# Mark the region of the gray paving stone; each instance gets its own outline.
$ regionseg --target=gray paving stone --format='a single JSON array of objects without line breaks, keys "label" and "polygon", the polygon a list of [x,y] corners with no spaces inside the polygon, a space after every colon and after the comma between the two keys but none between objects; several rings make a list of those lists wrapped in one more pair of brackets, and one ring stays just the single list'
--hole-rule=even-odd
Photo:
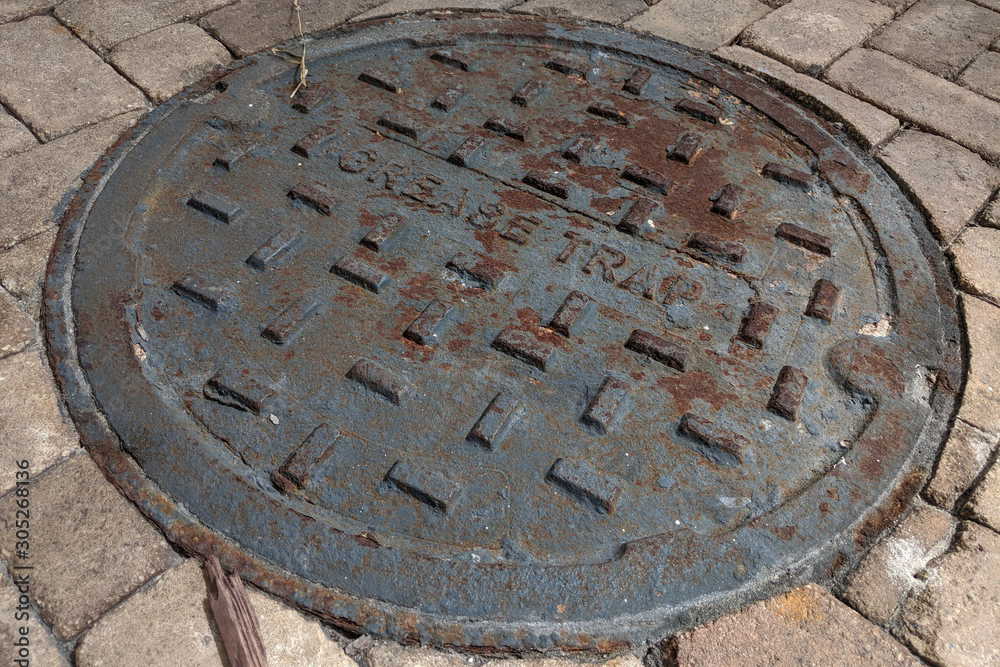
[{"label": "gray paving stone", "polygon": [[959,83],[980,94],[1000,102],[1000,53],[988,50],[975,59],[961,74],[958,80]]},{"label": "gray paving stone", "polygon": [[35,340],[35,324],[31,317],[21,310],[15,298],[4,290],[0,290],[0,359],[6,358],[23,350]]},{"label": "gray paving stone", "polygon": [[78,129],[134,109],[146,108],[147,101],[143,94],[51,17],[41,16],[18,22],[0,25],[0,63],[4,64],[4,76],[0,78],[0,100],[30,127],[44,141],[52,140]]},{"label": "gray paving stone", "polygon": [[965,291],[985,298],[995,303],[1000,303],[1000,230],[983,227],[970,227],[965,230],[952,246],[949,251],[953,258],[960,285]]},{"label": "gray paving stone", "polygon": [[968,491],[987,464],[998,443],[998,436],[988,434],[960,420],[956,420],[936,464],[934,475],[923,492],[923,497],[930,502],[949,511],[954,509],[959,497]]},{"label": "gray paving stone", "polygon": [[839,89],[871,103],[901,119],[943,135],[981,154],[991,160],[1000,160],[1000,132],[995,131],[1000,122],[1000,103],[988,99],[881,52],[870,49],[856,49],[849,52],[831,66],[824,77]]},{"label": "gray paving stone", "polygon": [[995,531],[1000,532],[1000,463],[994,462],[970,496],[968,501],[962,510],[963,516],[976,520],[986,525]]},{"label": "gray paving stone", "polygon": [[925,505],[917,505],[891,533],[868,553],[847,581],[841,598],[870,620],[880,625],[886,625],[896,612],[907,595],[923,588],[924,582],[916,577],[925,567],[929,561],[947,551],[958,520],[947,512]]},{"label": "gray paving stone", "polygon": [[817,585],[809,584],[677,636],[665,642],[666,664],[672,667],[798,667],[806,665],[822,665],[826,667],[856,667],[860,665],[871,667],[919,667],[921,663],[880,628],[872,624]]},{"label": "gray paving stone", "polygon": [[1000,14],[963,0],[920,0],[882,33],[871,40],[869,45],[942,77],[952,79],[994,40],[1000,35]]},{"label": "gray paving stone", "polygon": [[[60,638],[67,639],[75,636],[115,604],[172,563],[177,558],[162,536],[104,478],[87,453],[79,453],[35,481],[31,488],[32,507],[38,510],[33,514],[31,552],[33,596],[43,618]],[[9,563],[14,547],[14,537],[10,522],[14,518],[13,497],[8,497],[0,506],[0,551]]]},{"label": "gray paving stone", "polygon": [[233,3],[238,0],[145,0],[138,2],[131,0],[64,0],[55,8],[54,15],[97,51],[104,54],[120,43],[171,24],[196,18]]},{"label": "gray paving stone", "polygon": [[42,14],[50,10],[59,0],[0,0],[0,23],[22,19],[33,15]]},{"label": "gray paving stone", "polygon": [[465,660],[461,655],[446,653],[418,647],[405,647],[391,643],[380,643],[375,645],[366,652],[366,656],[369,667],[467,667]]},{"label": "gray paving stone", "polygon": [[1000,12],[1000,0],[971,0],[976,4],[989,9]]},{"label": "gray paving stone", "polygon": [[950,243],[967,223],[971,221],[1000,183],[1000,171],[990,165],[977,155],[942,137],[912,130],[901,133],[885,146],[879,154],[880,160],[911,194],[928,215],[932,230],[943,244]]},{"label": "gray paving stone", "polygon": [[825,67],[848,50],[863,42],[880,26],[894,17],[893,9],[863,0],[794,0],[750,26],[741,36],[741,43],[787,64],[798,71],[805,71],[811,67]]},{"label": "gray paving stone", "polygon": [[81,175],[114,141],[126,129],[135,123],[141,115],[133,111],[40,146],[34,149],[0,161],[0,189],[4,198],[3,214],[0,218],[0,249],[6,249],[51,227],[55,222],[53,212],[70,191],[79,185]]},{"label": "gray paving stone", "polygon": [[227,49],[198,26],[186,23],[181,23],[162,28],[119,44],[109,56],[109,61],[147,93],[155,102],[159,103],[178,93],[185,87],[199,80],[217,66],[224,65],[232,60]]},{"label": "gray paving stone", "polygon": [[770,7],[755,0],[662,0],[646,12],[627,22],[626,27],[639,31],[646,32],[698,49],[711,51],[731,42],[749,25],[771,11]]},{"label": "gray paving stone", "polygon": [[36,146],[38,142],[26,126],[0,108],[0,159],[1,159]]},{"label": "gray paving stone", "polygon": [[875,0],[879,3],[894,9],[898,15],[914,4],[918,0]]},{"label": "gray paving stone", "polygon": [[[69,663],[60,651],[56,642],[46,627],[40,622],[27,599],[15,586],[15,582],[5,575],[0,575],[0,644],[3,648],[4,664],[19,667],[14,658],[24,659],[20,653],[21,649],[26,649],[28,662],[20,664],[26,667],[31,664],[46,667],[69,667]],[[26,635],[22,629],[26,628]],[[23,645],[26,640],[28,645]]]},{"label": "gray paving stone", "polygon": [[48,257],[55,239],[55,229],[50,229],[20,243],[5,251],[0,251],[0,286],[20,301],[22,310],[30,314],[31,318],[38,321],[41,302],[41,283]]},{"label": "gray paving stone", "polygon": [[979,220],[980,224],[991,228],[1000,229],[1000,196],[998,196],[986,206]]},{"label": "gray paving stone", "polygon": [[514,11],[530,13],[541,16],[550,17],[573,17],[615,24],[620,23],[648,9],[645,0],[619,0],[613,3],[602,0],[530,0],[529,2],[517,6]]},{"label": "gray paving stone", "polygon": [[588,662],[583,665],[578,661],[559,658],[515,659],[493,660],[484,663],[483,667],[643,667],[643,662],[633,655],[625,655],[601,662]]},{"label": "gray paving stone", "polygon": [[411,12],[454,9],[461,10],[502,10],[517,4],[522,0],[390,0],[351,19],[353,21],[367,20],[373,18]]},{"label": "gray paving stone", "polygon": [[[222,656],[223,649],[214,620],[208,609],[208,589],[198,560],[188,559],[163,574],[160,578],[99,620],[81,639],[75,653],[75,667],[133,667],[137,665],[154,665],[158,667],[223,667],[229,663]],[[258,616],[269,667],[356,667],[356,663],[346,656],[338,644],[326,636],[320,624],[295,610],[251,589],[248,596]]]},{"label": "gray paving stone", "polygon": [[904,605],[894,633],[931,663],[944,667],[980,667],[1000,665],[1000,580],[1000,535],[971,522],[965,522],[960,526],[953,550],[932,562],[923,576],[927,583],[919,595],[910,598]]},{"label": "gray paving stone", "polygon": [[[298,25],[294,12],[290,11],[288,3],[279,3],[272,0],[243,0],[239,3],[211,13],[200,21],[200,25],[223,42],[231,50],[241,57],[292,38],[297,34]],[[382,0],[314,0],[300,3],[303,31],[308,34],[331,28],[380,4]]]},{"label": "gray paving stone", "polygon": [[[29,460],[31,475],[36,475],[80,449],[77,433],[60,412],[56,391],[48,365],[43,360],[40,350],[28,350],[0,361],[0,469],[13,471],[18,460]],[[0,495],[14,488],[14,475],[10,474],[0,480]]]},{"label": "gray paving stone", "polygon": [[983,430],[993,434],[1000,433],[1000,348],[997,344],[996,332],[1000,330],[1000,308],[974,297],[964,296],[961,300],[969,345],[969,367],[965,390],[962,396],[958,417]]},{"label": "gray paving stone", "polygon": [[842,124],[849,133],[865,147],[869,149],[886,141],[898,131],[900,124],[895,118],[871,105],[854,98],[809,76],[796,72],[788,66],[750,49],[738,46],[726,46],[715,51],[713,55],[743,70],[754,73],[824,116]]}]

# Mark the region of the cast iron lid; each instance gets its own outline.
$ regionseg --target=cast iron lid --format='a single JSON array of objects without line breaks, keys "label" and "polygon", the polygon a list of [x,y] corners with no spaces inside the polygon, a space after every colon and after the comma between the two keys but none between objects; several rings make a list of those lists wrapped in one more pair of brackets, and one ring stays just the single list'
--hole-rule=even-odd
[{"label": "cast iron lid", "polygon": [[960,383],[951,288],[922,221],[885,173],[840,133],[750,77],[669,43],[588,24],[470,15],[381,21],[309,42],[309,87],[291,99],[296,71],[270,53],[239,62],[224,76],[168,102],[133,129],[93,171],[66,216],[47,277],[46,318],[50,355],[85,443],[112,480],[183,549],[220,556],[228,568],[348,629],[403,640],[487,650],[566,649],[617,650],[695,623],[850,560],[900,503],[941,435],[953,395],[934,389],[946,366],[951,387]]}]

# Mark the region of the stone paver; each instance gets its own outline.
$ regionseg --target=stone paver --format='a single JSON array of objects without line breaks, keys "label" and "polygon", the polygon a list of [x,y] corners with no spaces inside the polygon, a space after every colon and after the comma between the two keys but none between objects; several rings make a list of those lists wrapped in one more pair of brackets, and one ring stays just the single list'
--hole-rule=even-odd
[{"label": "stone paver", "polygon": [[1000,121],[1000,103],[983,97],[964,88],[906,63],[890,55],[871,49],[855,49],[846,54],[828,69],[825,78],[839,88],[879,107],[897,117],[943,135],[981,154],[991,160],[1000,160],[1000,132],[995,131]]},{"label": "stone paver", "polygon": [[[202,19],[200,25],[218,38],[238,56],[242,57],[291,38],[297,34],[298,24],[294,13],[286,3],[277,3],[272,0],[243,0],[237,4],[216,11]],[[308,33],[321,31],[339,24],[380,4],[382,0],[314,0],[300,3],[303,32]]]},{"label": "stone paver", "polygon": [[366,654],[367,665],[371,667],[467,667],[465,660],[462,656],[456,654],[444,653],[422,648],[410,648],[388,643],[380,643],[373,646]]},{"label": "stone paver", "polygon": [[[78,450],[79,442],[76,432],[66,421],[59,409],[54,383],[49,369],[38,350],[27,350],[21,353],[0,361],[0,465],[0,469],[15,471],[15,462],[24,459],[29,461],[31,475],[36,475],[63,458]],[[0,479],[0,493],[5,493],[14,487],[14,478],[12,474]]]},{"label": "stone paver", "polygon": [[238,0],[145,0],[138,2],[131,0],[64,0],[54,10],[55,16],[74,31],[78,36],[103,55],[120,43],[171,24],[192,19],[231,4]]},{"label": "stone paver", "polygon": [[988,50],[975,59],[961,74],[958,80],[959,83],[980,94],[1000,102],[1000,53]]},{"label": "stone paver", "polygon": [[[484,663],[482,667],[579,667],[579,662],[567,659],[551,658],[544,658],[532,659],[515,659],[493,660]],[[643,667],[643,662],[633,655],[624,655],[602,662],[594,662],[588,663],[587,667]]]},{"label": "stone paver", "polygon": [[960,285],[965,291],[985,298],[995,303],[1000,303],[1000,230],[981,227],[970,227],[963,232],[950,249],[954,262]]},{"label": "stone paver", "polygon": [[31,238],[55,223],[54,211],[69,193],[79,185],[81,175],[114,141],[126,129],[135,123],[140,114],[134,112],[117,117],[17,155],[0,161],[0,190],[3,194],[3,214],[0,218],[0,249],[6,249],[23,240]]},{"label": "stone paver", "polygon": [[998,443],[998,436],[990,435],[958,419],[954,424],[937,462],[933,477],[923,492],[923,496],[930,502],[949,511],[954,509],[959,498],[969,490],[975,480],[983,471]]},{"label": "stone paver", "polygon": [[1000,197],[997,197],[986,206],[980,218],[980,224],[991,228],[1000,229]]},{"label": "stone paver", "polygon": [[684,667],[798,667],[805,665],[822,665],[826,667],[889,667],[918,667],[920,663],[882,629],[871,624],[860,615],[814,584],[810,584],[677,636],[665,642],[666,665]]},{"label": "stone paver", "polygon": [[450,9],[461,10],[501,10],[517,4],[522,0],[390,0],[353,18],[352,21],[357,21],[403,13]]},{"label": "stone paver", "polygon": [[787,64],[798,71],[805,71],[812,67],[824,68],[843,53],[863,42],[881,25],[893,18],[894,12],[888,7],[863,0],[794,0],[749,27],[741,37],[741,43]]},{"label": "stone paver", "polygon": [[943,667],[982,667],[1000,665],[1000,580],[1000,535],[971,522],[965,522],[960,526],[953,550],[932,562],[924,576],[927,584],[920,594],[909,599],[904,605],[894,633],[930,662]]},{"label": "stone paver", "polygon": [[920,0],[882,33],[871,40],[870,45],[935,74],[949,79],[953,78],[1000,35],[1000,14],[963,0]]},{"label": "stone paver", "polygon": [[962,515],[976,520],[990,527],[995,531],[1000,532],[1000,463],[994,462],[983,478],[976,487],[962,511]]},{"label": "stone paver", "polygon": [[162,28],[118,45],[109,56],[109,61],[158,103],[163,101],[181,91],[184,87],[197,81],[218,66],[227,64],[231,59],[228,50],[199,27],[191,24],[183,23]]},{"label": "stone paver", "polygon": [[615,2],[608,2],[601,0],[529,0],[529,2],[517,6],[514,11],[522,11],[546,17],[573,17],[615,24],[620,23],[634,16],[647,9],[647,3],[643,0],[619,0]]},{"label": "stone paver", "polygon": [[26,126],[5,111],[0,107],[0,159],[28,149],[34,146],[38,143]]},{"label": "stone paver", "polygon": [[898,15],[914,4],[918,0],[875,0],[879,3],[894,9]]},{"label": "stone paver", "polygon": [[888,623],[908,594],[923,587],[924,582],[914,576],[922,571],[929,561],[946,552],[958,521],[947,512],[928,506],[916,506],[890,534],[867,554],[847,582],[842,596],[845,601],[873,622],[883,625]]},{"label": "stone paver", "polygon": [[0,0],[0,23],[22,19],[29,16],[44,13],[48,11],[56,4],[58,0]]},{"label": "stone paver", "polygon": [[880,159],[917,201],[929,217],[932,229],[942,244],[950,243],[975,216],[1000,183],[1000,171],[990,165],[977,155],[942,137],[911,130],[901,133],[885,146],[879,154]]},{"label": "stone paver", "polygon": [[[29,598],[22,593],[11,579],[4,575],[0,575],[0,644],[3,648],[1,654],[4,658],[4,664],[14,667],[27,667],[32,664],[47,667],[68,667],[69,663],[60,651],[54,639],[48,630],[39,620],[30,606]],[[28,660],[19,665],[14,658]],[[20,650],[27,650],[27,655],[20,654]],[[29,576],[28,588],[30,592],[30,571]],[[21,629],[26,628],[26,635]]]},{"label": "stone paver", "polygon": [[[208,589],[199,561],[189,559],[165,573],[147,588],[104,617],[82,637],[75,654],[76,667],[132,667],[136,665],[154,665],[158,667],[222,667],[227,664],[221,654],[223,648],[207,604]],[[326,636],[320,624],[252,589],[249,597],[257,614],[270,667],[356,667],[356,663],[346,656],[338,644]]]},{"label": "stone paver", "polygon": [[743,70],[754,73],[788,94],[814,109],[822,115],[844,124],[846,130],[866,148],[871,148],[886,141],[898,131],[900,124],[895,118],[871,105],[860,101],[807,75],[801,74],[781,63],[750,49],[737,46],[727,46],[716,50],[713,55],[734,65]]},{"label": "stone paver", "polygon": [[958,416],[969,423],[993,434],[1000,433],[1000,348],[997,344],[996,332],[1000,329],[1000,308],[974,297],[963,297],[962,304],[969,343],[969,365],[968,376]]},{"label": "stone paver", "polygon": [[21,310],[15,298],[4,290],[0,290],[0,359],[6,358],[23,350],[34,341],[34,322],[25,312]]},{"label": "stone paver", "polygon": [[626,27],[643,32],[647,32],[694,48],[711,51],[732,41],[749,25],[771,11],[770,7],[754,0],[663,0],[644,13],[626,23]]},{"label": "stone paver", "polygon": [[[65,639],[75,636],[115,604],[173,562],[177,558],[162,536],[105,479],[87,453],[79,453],[33,483],[31,495],[33,511],[31,553],[33,596],[42,616],[58,636]],[[14,516],[13,497],[8,497],[0,506],[0,551],[9,562],[12,556],[14,536],[10,522]]]},{"label": "stone paver", "polygon": [[55,229],[50,229],[16,245],[5,251],[0,251],[0,285],[21,302],[21,308],[37,319],[39,317],[41,296],[41,282],[48,257],[55,239]]},{"label": "stone paver", "polygon": [[30,126],[35,133],[44,140],[51,140],[83,127],[134,109],[145,108],[148,103],[143,94],[51,17],[42,16],[0,26],[0,60],[5,74],[0,79],[0,100]]}]

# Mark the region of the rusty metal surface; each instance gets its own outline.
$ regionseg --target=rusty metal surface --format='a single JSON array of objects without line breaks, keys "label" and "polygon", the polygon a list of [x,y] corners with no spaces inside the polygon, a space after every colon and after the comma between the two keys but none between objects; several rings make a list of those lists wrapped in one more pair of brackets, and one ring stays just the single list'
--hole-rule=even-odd
[{"label": "rusty metal surface", "polygon": [[921,220],[888,177],[840,135],[756,81],[678,47],[603,26],[482,16],[381,21],[310,43],[310,86],[302,98],[288,99],[295,77],[280,60],[254,57],[165,105],[136,127],[94,170],[67,213],[46,282],[46,324],[50,356],[84,441],[111,479],[177,542],[352,631],[487,652],[542,650],[616,651],[696,623],[806,577],[841,569],[900,508],[900,480],[919,477],[940,439],[955,396],[937,386],[960,386],[959,339],[948,277]]}]

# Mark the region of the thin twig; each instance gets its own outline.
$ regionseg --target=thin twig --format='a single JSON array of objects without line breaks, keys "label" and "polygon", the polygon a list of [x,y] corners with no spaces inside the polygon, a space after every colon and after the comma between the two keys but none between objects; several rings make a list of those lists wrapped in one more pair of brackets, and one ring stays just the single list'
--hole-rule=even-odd
[{"label": "thin twig", "polygon": [[289,97],[293,98],[298,93],[301,88],[308,87],[307,79],[308,71],[306,60],[306,46],[304,40],[304,36],[301,17],[301,9],[299,4],[299,0],[293,0],[293,5],[296,15],[298,26],[298,38],[301,48],[301,54],[295,54],[288,51],[275,48],[271,48],[272,54],[276,55],[288,62],[298,64],[299,81]]}]

